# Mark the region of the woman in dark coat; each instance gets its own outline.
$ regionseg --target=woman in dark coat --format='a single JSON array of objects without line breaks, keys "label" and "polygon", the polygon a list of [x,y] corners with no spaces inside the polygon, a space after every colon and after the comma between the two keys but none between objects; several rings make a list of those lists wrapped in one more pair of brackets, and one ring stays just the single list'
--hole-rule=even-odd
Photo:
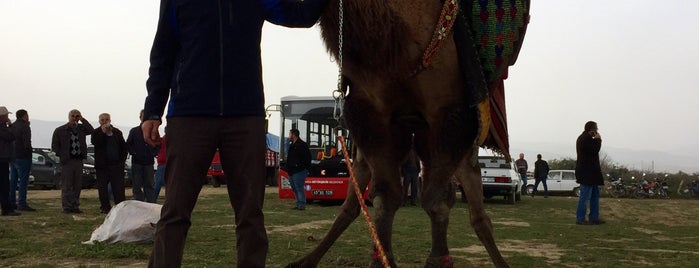
[{"label": "woman in dark coat", "polygon": [[[584,132],[578,138],[576,142],[577,159],[576,164],[576,180],[580,185],[580,195],[576,215],[576,224],[602,224],[606,222],[599,219],[599,201],[600,193],[599,186],[604,184],[599,158],[599,153],[601,146],[601,139],[596,122],[590,121],[585,124]],[[585,220],[588,205],[588,201],[590,206],[589,221]]]}]

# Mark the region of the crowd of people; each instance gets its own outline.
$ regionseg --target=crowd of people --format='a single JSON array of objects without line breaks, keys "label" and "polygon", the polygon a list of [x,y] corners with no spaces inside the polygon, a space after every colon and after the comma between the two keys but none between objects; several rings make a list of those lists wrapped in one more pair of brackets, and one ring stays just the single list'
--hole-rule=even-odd
[{"label": "crowd of people", "polygon": [[[89,143],[94,146],[94,162],[101,213],[107,214],[111,209],[111,199],[115,205],[125,200],[125,168],[128,154],[131,154],[132,166],[135,170],[132,175],[133,200],[155,203],[162,184],[162,173],[155,181],[153,166],[157,157],[159,163],[165,163],[165,147],[151,146],[144,141],[140,125],[132,128],[126,138],[121,130],[111,125],[111,117],[109,113],[103,113],[98,116],[99,125],[95,128],[88,120],[84,118],[79,110],[75,109],[68,112],[68,122],[56,128],[52,134],[51,149],[60,158],[61,170],[60,183],[62,212],[68,214],[78,214],[83,212],[80,208],[81,179],[83,171],[83,165],[88,155],[88,136],[90,136]],[[16,119],[13,123],[9,116],[12,112],[0,105],[0,179],[8,176],[9,180],[0,180],[0,199],[2,207],[2,216],[18,216],[22,214],[18,211],[27,212],[37,211],[27,203],[27,191],[32,161],[31,127],[28,112],[22,108],[16,111]]]}]

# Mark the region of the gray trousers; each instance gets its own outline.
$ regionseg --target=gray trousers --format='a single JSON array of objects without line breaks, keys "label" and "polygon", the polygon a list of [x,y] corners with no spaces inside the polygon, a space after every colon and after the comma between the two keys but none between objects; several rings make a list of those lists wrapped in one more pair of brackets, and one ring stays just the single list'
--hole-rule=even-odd
[{"label": "gray trousers", "polygon": [[62,207],[64,211],[78,210],[80,204],[79,202],[81,190],[81,180],[83,168],[83,163],[81,159],[69,159],[62,163],[61,178],[61,191]]},{"label": "gray trousers", "polygon": [[155,202],[154,197],[154,173],[153,164],[144,165],[132,163],[132,188],[133,198],[131,199],[153,203]]},{"label": "gray trousers", "polygon": [[182,259],[187,233],[191,223],[191,215],[202,187],[206,182],[206,175],[216,149],[219,148],[221,162],[226,182],[230,203],[234,212],[237,255],[237,267],[265,267],[268,245],[268,240],[264,224],[264,216],[262,211],[265,189],[265,156],[266,146],[264,117],[178,117],[168,118],[166,151],[167,155],[167,162],[165,174],[167,192],[161,212],[161,217],[157,225],[154,244],[148,267],[182,267]]}]

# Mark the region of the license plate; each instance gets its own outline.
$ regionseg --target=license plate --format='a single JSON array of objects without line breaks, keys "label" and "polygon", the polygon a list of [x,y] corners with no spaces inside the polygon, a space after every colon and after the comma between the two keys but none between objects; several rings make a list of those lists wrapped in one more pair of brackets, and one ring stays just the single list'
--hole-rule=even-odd
[{"label": "license plate", "polygon": [[482,182],[494,182],[495,180],[494,178],[488,177],[483,177],[482,180]]},{"label": "license plate", "polygon": [[333,191],[331,190],[313,190],[312,193],[312,195],[317,196],[331,196],[333,195]]}]

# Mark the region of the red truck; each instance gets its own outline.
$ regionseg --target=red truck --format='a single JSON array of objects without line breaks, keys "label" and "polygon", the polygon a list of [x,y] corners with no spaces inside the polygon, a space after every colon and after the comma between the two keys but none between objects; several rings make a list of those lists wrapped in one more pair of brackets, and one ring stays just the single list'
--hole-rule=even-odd
[{"label": "red truck", "polygon": [[221,164],[219,152],[217,149],[212,161],[211,165],[207,173],[207,177],[208,177],[211,184],[215,187],[220,187],[221,184],[225,183],[225,180],[223,176],[224,175]]},{"label": "red truck", "polygon": [[[351,185],[349,175],[343,155],[350,152],[344,152],[337,140],[337,136],[341,135],[347,138],[347,147],[351,149],[351,141],[348,130],[342,127],[340,123],[334,116],[335,112],[335,100],[331,97],[303,97],[290,96],[282,98],[280,108],[281,112],[280,151],[280,166],[278,178],[278,194],[280,199],[295,199],[289,179],[289,175],[285,167],[285,158],[289,143],[288,130],[295,128],[300,131],[300,138],[308,143],[313,159],[304,186],[306,194],[306,199],[310,202],[314,200],[344,200],[347,196],[348,190]],[[368,201],[368,188],[363,190],[364,199]]]}]

